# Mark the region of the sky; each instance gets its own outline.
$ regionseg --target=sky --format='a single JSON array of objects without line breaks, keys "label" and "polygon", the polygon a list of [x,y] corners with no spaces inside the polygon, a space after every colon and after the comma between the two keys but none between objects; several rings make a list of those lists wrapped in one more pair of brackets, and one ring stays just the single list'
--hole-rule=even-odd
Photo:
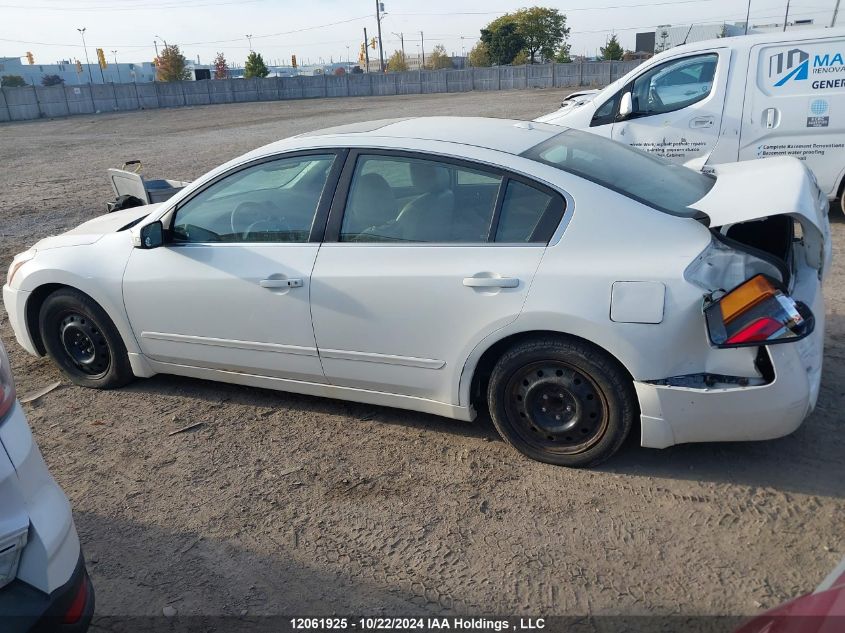
[{"label": "sky", "polygon": [[[223,52],[230,63],[242,64],[250,49],[247,34],[251,35],[252,46],[269,63],[288,64],[293,53],[301,63],[356,60],[365,26],[371,36],[376,33],[375,0],[0,0],[0,57],[21,57],[31,50],[37,64],[84,57],[79,29],[84,27],[89,57],[95,62],[94,48],[103,47],[109,60],[128,62],[151,61],[155,54],[154,41],[179,44],[186,57],[208,64],[217,52]],[[625,48],[633,48],[635,32],[653,30],[657,25],[745,21],[747,0],[571,0],[567,2],[496,0],[384,0],[382,35],[386,56],[400,48],[400,34],[404,34],[405,54],[419,53],[422,30],[425,50],[442,43],[450,54],[468,52],[478,39],[479,30],[501,14],[534,4],[556,8],[567,16],[573,54],[595,55],[613,32]],[[812,18],[821,26],[829,26],[836,0],[791,0],[790,20]],[[751,0],[751,24],[782,22],[787,0]],[[845,16],[836,23],[845,25]]]}]

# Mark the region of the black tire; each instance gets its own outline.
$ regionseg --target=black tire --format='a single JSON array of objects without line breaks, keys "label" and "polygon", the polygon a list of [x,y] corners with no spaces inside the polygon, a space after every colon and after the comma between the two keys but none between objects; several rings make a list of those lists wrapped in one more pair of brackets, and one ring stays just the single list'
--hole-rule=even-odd
[{"label": "black tire", "polygon": [[40,333],[48,355],[74,384],[90,388],[109,389],[124,386],[134,379],[125,346],[114,324],[103,309],[87,295],[74,289],[67,288],[56,291],[47,297],[41,307],[39,318]]},{"label": "black tire", "polygon": [[587,467],[599,464],[617,452],[629,434],[638,411],[637,400],[631,379],[617,361],[598,348],[578,339],[561,337],[542,337],[523,341],[510,349],[496,362],[488,386],[488,402],[493,423],[503,439],[523,454],[537,461],[571,467]]}]

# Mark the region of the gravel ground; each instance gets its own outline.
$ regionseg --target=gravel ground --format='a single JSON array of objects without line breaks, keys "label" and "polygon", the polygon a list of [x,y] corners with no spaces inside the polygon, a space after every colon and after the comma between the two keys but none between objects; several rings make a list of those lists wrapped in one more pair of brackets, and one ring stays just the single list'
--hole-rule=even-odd
[{"label": "gravel ground", "polygon": [[[70,498],[97,594],[98,625],[109,628],[102,616],[155,615],[168,605],[183,615],[447,613],[452,614],[750,614],[812,589],[843,556],[845,456],[842,415],[845,405],[845,274],[838,263],[828,283],[828,330],[826,364],[818,409],[793,436],[770,442],[681,446],[661,451],[642,449],[633,440],[605,467],[588,471],[567,470],[525,460],[498,439],[488,420],[467,424],[415,413],[166,376],[140,381],[120,391],[96,392],[64,384],[26,409],[44,456]],[[440,114],[534,117],[553,109],[564,94],[558,90],[258,103],[99,115],[0,126],[0,267],[36,239],[61,231],[100,213],[111,196],[104,170],[131,158],[142,158],[147,174],[191,179],[226,160],[262,144],[306,130],[368,119]],[[0,308],[0,335],[9,348],[21,395],[62,378],[51,363],[22,353]],[[845,224],[835,212],[833,229],[836,261],[842,262]],[[171,436],[168,432],[194,422],[205,423],[197,431]]]}]

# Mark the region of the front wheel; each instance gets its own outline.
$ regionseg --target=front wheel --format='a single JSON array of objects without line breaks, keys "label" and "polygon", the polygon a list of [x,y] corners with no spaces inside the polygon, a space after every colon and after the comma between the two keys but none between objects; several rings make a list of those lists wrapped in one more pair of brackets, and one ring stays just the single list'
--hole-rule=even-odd
[{"label": "front wheel", "polygon": [[41,307],[39,318],[40,333],[46,350],[51,358],[74,384],[87,387],[105,389],[120,387],[132,381],[134,377],[129,362],[126,348],[115,326],[104,310],[88,296],[74,289],[66,288],[57,291],[48,296]]},{"label": "front wheel", "polygon": [[492,372],[488,388],[488,400],[494,425],[505,440],[528,457],[542,462],[573,467],[593,466],[612,456],[620,447],[630,431],[637,412],[636,398],[631,379],[617,361],[596,347],[576,339],[545,337],[521,342],[502,355]]}]

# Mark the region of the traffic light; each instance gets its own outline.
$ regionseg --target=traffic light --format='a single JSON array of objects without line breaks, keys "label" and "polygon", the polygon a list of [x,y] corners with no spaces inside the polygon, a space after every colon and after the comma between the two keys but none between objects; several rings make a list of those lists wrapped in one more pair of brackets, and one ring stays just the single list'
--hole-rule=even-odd
[{"label": "traffic light", "polygon": [[108,65],[102,48],[97,48],[96,51],[99,65],[101,69],[105,69]]},{"label": "traffic light", "polygon": [[31,52],[27,52],[26,55],[27,60],[30,65],[34,65],[34,57],[32,53]]},{"label": "traffic light", "polygon": [[366,45],[367,44],[363,43],[360,46],[359,56],[358,59],[359,63],[364,64],[366,61]]},{"label": "traffic light", "polygon": [[370,41],[370,49],[371,47],[374,51],[376,48],[377,43],[377,39],[376,37],[372,37]]},{"label": "traffic light", "polygon": [[76,71],[80,75],[83,71],[83,67],[81,62],[78,58],[75,63]]},{"label": "traffic light", "polygon": [[295,54],[291,56],[291,64],[293,68],[297,68],[298,67],[296,55]]}]

